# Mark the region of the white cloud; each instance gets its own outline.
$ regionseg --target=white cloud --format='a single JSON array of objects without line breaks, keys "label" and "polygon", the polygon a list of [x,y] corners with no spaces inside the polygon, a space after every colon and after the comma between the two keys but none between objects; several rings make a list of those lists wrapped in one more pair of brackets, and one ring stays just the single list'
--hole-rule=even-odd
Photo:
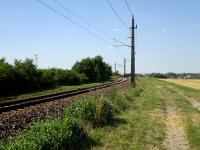
[{"label": "white cloud", "polygon": [[196,27],[199,27],[200,29],[200,23],[196,25],[198,26]]}]

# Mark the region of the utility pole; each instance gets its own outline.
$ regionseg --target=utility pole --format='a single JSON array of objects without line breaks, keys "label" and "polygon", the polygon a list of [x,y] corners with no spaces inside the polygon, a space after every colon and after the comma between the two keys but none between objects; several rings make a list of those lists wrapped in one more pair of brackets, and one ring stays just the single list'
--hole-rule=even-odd
[{"label": "utility pole", "polygon": [[126,75],[126,58],[124,58],[124,78]]},{"label": "utility pole", "polygon": [[135,23],[134,16],[132,16],[132,25],[131,29],[132,33],[131,40],[131,83],[134,84],[135,84],[135,29],[137,29],[137,24],[135,27]]},{"label": "utility pole", "polygon": [[35,54],[35,63],[37,67],[38,65],[38,56],[39,55]]}]

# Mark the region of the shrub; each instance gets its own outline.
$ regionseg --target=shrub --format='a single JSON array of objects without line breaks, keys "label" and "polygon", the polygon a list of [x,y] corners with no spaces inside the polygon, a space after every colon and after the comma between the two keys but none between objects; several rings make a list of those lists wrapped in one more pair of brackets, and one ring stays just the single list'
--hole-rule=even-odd
[{"label": "shrub", "polygon": [[43,69],[41,70],[42,74],[42,80],[41,80],[43,87],[52,87],[64,85],[76,85],[80,84],[85,83],[87,82],[87,78],[84,74],[80,74],[74,71],[67,70],[55,68],[50,68],[52,69]]},{"label": "shrub", "polygon": [[97,126],[101,125],[102,124],[107,124],[114,116],[115,109],[113,105],[110,105],[112,104],[108,102],[105,98],[101,97],[100,97],[96,103],[96,107],[95,120],[96,118],[95,122]]},{"label": "shrub", "polygon": [[66,108],[65,113],[66,116],[69,117],[73,117],[81,119],[85,124],[88,124],[93,126],[94,127],[102,125],[108,123],[113,117],[115,109],[114,108],[105,98],[101,97],[98,97],[92,96],[84,99],[84,100],[73,103],[73,104]]},{"label": "shrub", "polygon": [[35,149],[40,150],[47,149],[51,150],[72,149],[77,149],[80,145],[85,139],[86,138],[86,134],[83,128],[83,126],[81,122],[73,118],[69,118],[65,117],[64,119],[57,119],[33,124],[30,128],[21,133],[18,137],[12,139],[5,145],[3,149],[20,149],[33,150],[31,149],[37,150]]},{"label": "shrub", "polygon": [[139,86],[135,87],[135,88],[132,92],[132,96],[135,97],[139,97],[143,91],[143,89]]},{"label": "shrub", "polygon": [[80,62],[75,63],[75,64],[71,70],[55,68],[42,69],[38,69],[34,63],[32,59],[25,59],[24,61],[20,60],[15,60],[15,64],[11,65],[7,63],[5,58],[0,58],[0,96],[12,95],[13,94],[18,94],[40,90],[42,89],[53,88],[57,86],[68,85],[77,85],[90,82],[99,81],[101,82],[110,78],[112,74],[111,67],[102,60],[104,59],[100,56],[96,56],[95,58],[88,58],[84,59]]},{"label": "shrub", "polygon": [[88,122],[93,124],[93,123],[95,119],[95,102],[96,101],[92,100],[92,97],[88,97],[88,98],[81,101],[76,102],[71,105],[70,106],[66,108],[65,113],[66,116],[68,117],[72,117],[81,119],[81,120],[85,122],[83,123],[88,123]]},{"label": "shrub", "polygon": [[101,56],[97,56],[93,58],[91,58],[89,57],[84,59],[79,62],[76,62],[72,68],[72,70],[73,70],[79,73],[84,73],[88,78],[88,80],[92,82],[95,81],[102,82],[100,81],[108,80],[112,75],[112,68],[108,64],[104,62],[102,57]]},{"label": "shrub", "polygon": [[117,112],[121,112],[119,111],[124,110],[128,107],[129,103],[128,105],[130,99],[127,98],[127,95],[121,93],[117,93],[115,89],[113,92],[112,90],[112,92],[108,97],[108,98],[111,102],[117,109],[116,113]]},{"label": "shrub", "polygon": [[159,73],[153,73],[149,75],[150,77],[157,78],[161,78],[166,79],[167,77],[167,75]]}]

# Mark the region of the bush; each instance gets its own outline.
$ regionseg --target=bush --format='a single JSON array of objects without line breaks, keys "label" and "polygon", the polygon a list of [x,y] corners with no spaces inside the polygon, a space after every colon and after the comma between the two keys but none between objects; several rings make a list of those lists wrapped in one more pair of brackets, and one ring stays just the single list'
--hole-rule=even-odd
[{"label": "bush", "polygon": [[96,103],[96,108],[95,119],[96,125],[106,124],[113,119],[115,110],[115,107],[109,102],[104,98],[102,97],[100,97],[98,101]]},{"label": "bush", "polygon": [[76,119],[70,118],[65,117],[64,119],[57,119],[39,123],[35,123],[34,125],[30,126],[30,129],[28,129],[23,132],[15,139],[11,139],[2,149],[23,149],[30,150],[34,149],[35,150],[42,150],[47,149],[51,150],[72,149],[78,149],[78,148],[84,141],[86,137],[86,134],[84,130],[83,125],[81,122]]},{"label": "bush", "polygon": [[20,60],[15,60],[14,66],[6,62],[5,58],[0,58],[0,96],[4,96],[8,95],[25,93],[27,92],[31,92],[42,89],[53,88],[57,86],[68,85],[79,85],[85,83],[108,80],[112,74],[111,67],[102,60],[104,59],[100,56],[96,56],[95,58],[88,58],[84,59],[80,62],[75,63],[75,64],[71,70],[55,68],[43,69],[38,69],[34,63],[32,59],[25,59],[24,61]]},{"label": "bush", "polygon": [[166,79],[168,77],[164,74],[158,73],[153,73],[148,76],[150,77],[157,78]]},{"label": "bush", "polygon": [[139,97],[143,91],[143,90],[144,89],[139,86],[135,87],[135,88],[132,93],[132,96],[135,97]]},{"label": "bush", "polygon": [[42,74],[41,82],[44,87],[52,87],[66,85],[77,85],[88,82],[87,81],[87,77],[83,74],[80,74],[74,71],[67,70],[54,68],[50,68],[52,69],[43,69],[41,70]]},{"label": "bush", "polygon": [[102,57],[101,56],[97,56],[93,58],[88,57],[79,62],[76,62],[72,68],[72,70],[76,71],[76,72],[85,74],[88,78],[89,81],[92,82],[96,81],[100,82],[106,80],[108,80],[112,75],[112,71],[111,66],[110,66],[104,62]]},{"label": "bush", "polygon": [[0,61],[0,96],[10,95],[14,94],[18,94],[28,92],[32,92],[38,90],[50,88],[53,88],[57,86],[68,85],[77,85],[82,84],[88,82],[88,79],[86,75],[82,73],[79,73],[75,71],[68,70],[55,68],[45,69],[37,69],[36,65],[34,65],[33,60],[29,59],[27,59],[24,61],[19,60],[15,60],[15,61],[14,65],[11,65],[6,62],[4,58],[3,57]]},{"label": "bush", "polygon": [[72,117],[81,119],[85,124],[88,124],[94,127],[102,125],[108,123],[113,117],[115,110],[114,108],[105,98],[101,97],[87,97],[87,98],[81,101],[76,102],[66,108],[65,113],[66,116],[68,117]]},{"label": "bush", "polygon": [[65,109],[65,116],[69,117],[78,118],[84,121],[85,122],[94,122],[95,118],[95,101],[90,97],[87,98],[83,100],[79,101],[78,101],[72,104]]},{"label": "bush", "polygon": [[108,97],[108,98],[116,108],[117,111],[115,112],[121,112],[119,111],[124,110],[128,107],[129,103],[129,101],[132,99],[129,99],[127,95],[121,93],[117,93],[117,91],[115,90],[113,91],[112,92]]},{"label": "bush", "polygon": [[10,90],[11,87],[13,87],[12,81],[14,80],[14,70],[12,65],[9,65],[6,61],[5,63],[5,58],[1,58],[3,59],[0,59],[0,94],[1,96],[4,92],[5,93]]}]

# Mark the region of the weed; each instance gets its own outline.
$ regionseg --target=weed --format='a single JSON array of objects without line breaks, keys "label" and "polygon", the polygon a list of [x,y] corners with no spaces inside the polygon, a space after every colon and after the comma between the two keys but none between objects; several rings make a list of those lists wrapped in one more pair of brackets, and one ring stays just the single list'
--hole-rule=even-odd
[{"label": "weed", "polygon": [[115,110],[113,106],[103,97],[99,97],[91,96],[93,97],[88,97],[85,99],[84,100],[73,103],[73,104],[66,108],[65,113],[66,116],[69,117],[73,117],[78,118],[84,122],[85,124],[90,125],[94,127],[102,125],[108,123],[114,115]]},{"label": "weed", "polygon": [[81,122],[73,118],[65,118],[63,119],[56,119],[38,123],[33,124],[30,128],[24,131],[18,136],[15,138],[11,138],[8,142],[7,144],[2,146],[1,149],[12,150],[14,149],[19,150],[23,149],[30,150],[40,150],[47,149],[51,150],[72,149],[77,149],[81,144],[84,140],[86,136],[83,126]]}]

